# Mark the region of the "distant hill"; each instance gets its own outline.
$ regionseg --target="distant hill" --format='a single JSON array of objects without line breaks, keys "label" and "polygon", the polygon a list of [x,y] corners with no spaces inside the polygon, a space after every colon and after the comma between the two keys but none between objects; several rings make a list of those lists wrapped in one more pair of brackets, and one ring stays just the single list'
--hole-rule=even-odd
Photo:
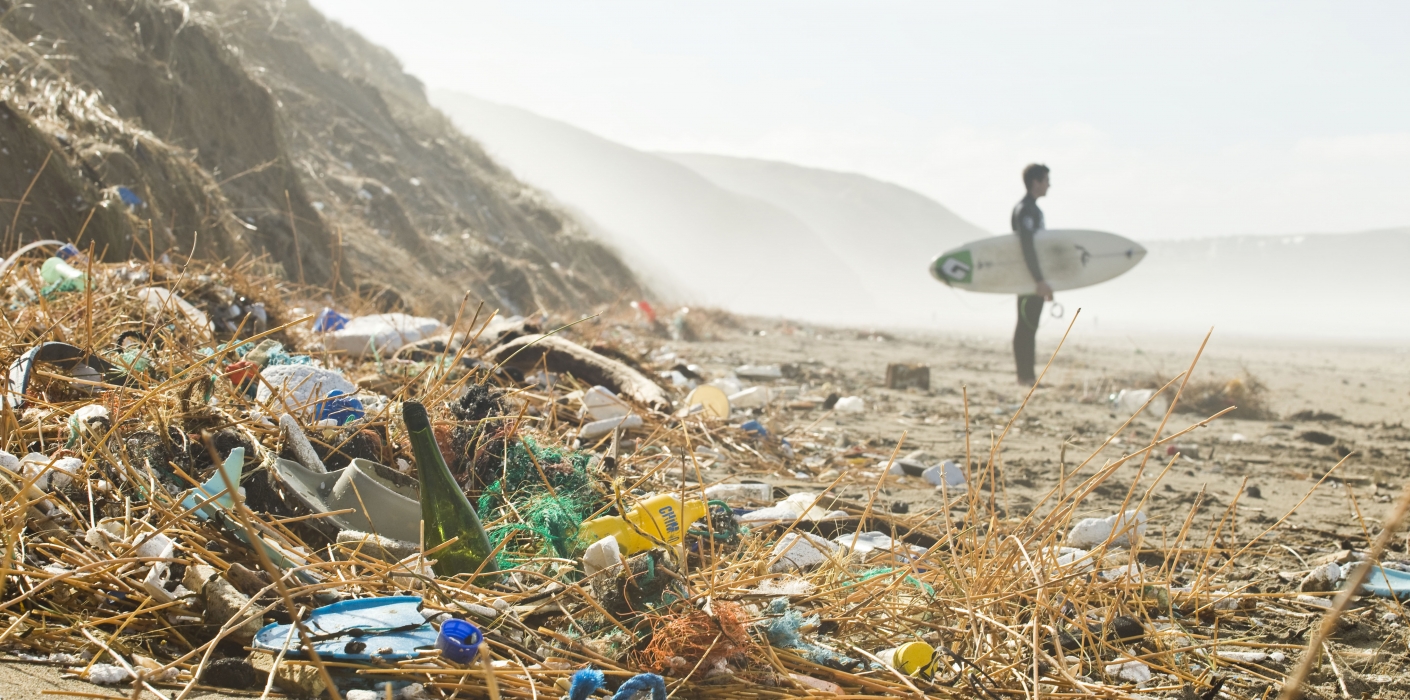
[{"label": "distant hill", "polygon": [[937,202],[913,190],[858,174],[810,168],[782,162],[702,154],[660,153],[662,157],[688,166],[718,186],[771,203],[804,221],[827,248],[862,273],[862,284],[891,311],[885,313],[887,323],[907,324],[916,320],[913,300],[935,297],[937,290],[924,265],[939,252],[989,234],[966,221]]},{"label": "distant hill", "polygon": [[597,235],[614,248],[649,286],[675,301],[718,306],[741,312],[816,320],[850,321],[872,317],[879,305],[861,282],[863,274],[819,241],[817,232],[794,214],[771,203],[721,187],[683,164],[598,137],[581,129],[518,109],[455,93],[432,92],[432,101],[467,134],[480,141],[491,155],[519,177],[552,194],[562,205],[580,214]]}]

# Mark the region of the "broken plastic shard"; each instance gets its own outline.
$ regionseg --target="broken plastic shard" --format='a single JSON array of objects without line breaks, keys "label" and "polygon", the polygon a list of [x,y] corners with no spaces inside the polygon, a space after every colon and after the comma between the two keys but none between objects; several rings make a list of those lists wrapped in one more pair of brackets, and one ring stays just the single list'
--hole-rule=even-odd
[{"label": "broken plastic shard", "polygon": [[1410,573],[1395,570],[1375,565],[1368,574],[1363,584],[1364,588],[1373,594],[1383,597],[1410,598]]},{"label": "broken plastic shard", "polygon": [[641,427],[643,422],[640,416],[633,414],[624,416],[595,421],[586,424],[580,429],[579,438],[584,439],[593,439],[607,434],[617,429],[629,429]]},{"label": "broken plastic shard", "polygon": [[746,379],[767,380],[782,378],[783,374],[780,365],[743,365],[735,369],[735,375]]},{"label": "broken plastic shard", "polygon": [[582,560],[585,574],[589,576],[603,569],[625,566],[625,560],[622,555],[616,537],[609,534],[588,546],[582,556]]},{"label": "broken plastic shard", "polygon": [[590,422],[618,418],[628,415],[631,411],[631,407],[608,388],[601,386],[594,386],[584,392],[581,400],[582,408],[579,414],[580,418],[587,417]]},{"label": "broken plastic shard", "polygon": [[796,570],[805,570],[813,568],[828,560],[828,554],[841,549],[838,545],[819,536],[808,533],[789,532],[775,546],[770,554],[771,563],[769,570],[774,573],[783,573]]},{"label": "broken plastic shard", "polygon": [[[239,489],[238,484],[243,467],[244,447],[236,447],[207,482],[188,492],[181,502],[183,508],[189,509],[196,508],[195,513],[203,520],[213,518],[219,511],[231,509],[235,504],[233,492]],[[197,508],[195,507],[213,496],[216,499]]]},{"label": "broken plastic shard", "polygon": [[393,477],[389,468],[361,459],[354,459],[347,467],[330,472],[318,473],[290,460],[274,459],[271,465],[272,471],[304,507],[317,514],[352,509],[351,513],[322,517],[342,530],[370,532],[397,540],[415,542],[420,540],[421,507],[417,490]]},{"label": "broken plastic shard", "polygon": [[164,317],[176,315],[193,329],[205,333],[214,332],[214,326],[204,312],[201,311],[179,296],[164,287],[146,287],[135,291],[136,297],[143,302],[147,314],[152,317]]}]

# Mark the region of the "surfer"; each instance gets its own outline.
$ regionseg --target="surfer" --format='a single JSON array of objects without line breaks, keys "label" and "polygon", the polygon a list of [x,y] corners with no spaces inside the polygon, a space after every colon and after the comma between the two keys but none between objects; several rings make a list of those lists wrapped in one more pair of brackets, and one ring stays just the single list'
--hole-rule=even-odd
[{"label": "surfer", "polygon": [[1025,263],[1036,284],[1034,293],[1020,295],[1017,299],[1017,320],[1013,341],[1013,346],[1019,385],[1030,387],[1036,382],[1034,370],[1035,357],[1035,337],[1044,302],[1053,300],[1053,291],[1042,275],[1034,243],[1034,235],[1045,228],[1044,215],[1037,205],[1037,199],[1045,196],[1049,188],[1049,167],[1037,163],[1026,166],[1022,174],[1027,193],[1014,208],[1011,217],[1011,227],[1019,239]]}]

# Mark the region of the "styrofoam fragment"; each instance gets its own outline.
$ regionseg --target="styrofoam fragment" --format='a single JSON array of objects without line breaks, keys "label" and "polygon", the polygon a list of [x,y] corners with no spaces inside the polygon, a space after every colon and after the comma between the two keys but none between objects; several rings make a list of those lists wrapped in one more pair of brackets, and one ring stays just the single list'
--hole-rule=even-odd
[{"label": "styrofoam fragment", "polygon": [[88,682],[99,685],[112,685],[129,682],[134,679],[134,675],[126,669],[113,664],[97,663],[88,670]]},{"label": "styrofoam fragment", "polygon": [[305,416],[311,416],[315,408],[313,404],[324,399],[333,391],[340,391],[344,395],[355,395],[358,390],[355,384],[336,371],[303,364],[268,366],[260,372],[264,380],[260,384],[256,396],[257,402],[264,404],[274,397],[271,387],[281,396],[285,411],[298,413]]},{"label": "styrofoam fragment", "polygon": [[841,397],[833,407],[839,413],[863,413],[865,410],[865,404],[863,398],[856,396]]},{"label": "styrofoam fragment", "polygon": [[1073,526],[1067,538],[1070,545],[1091,550],[1105,543],[1113,547],[1130,547],[1134,538],[1143,536],[1146,526],[1146,514],[1134,509],[1103,518],[1090,518],[1080,521]]}]

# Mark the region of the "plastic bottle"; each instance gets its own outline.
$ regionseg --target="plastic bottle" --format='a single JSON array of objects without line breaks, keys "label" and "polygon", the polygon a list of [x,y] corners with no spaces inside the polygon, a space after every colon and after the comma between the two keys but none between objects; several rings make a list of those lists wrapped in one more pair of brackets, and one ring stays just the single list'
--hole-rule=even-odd
[{"label": "plastic bottle", "polygon": [[431,556],[437,560],[434,567],[438,575],[448,576],[479,571],[483,574],[498,571],[495,562],[490,556],[493,551],[480,520],[451,474],[436,442],[425,407],[421,403],[409,401],[403,404],[403,415],[418,468],[425,548],[428,552],[455,537],[459,540]]},{"label": "plastic bottle", "polygon": [[928,672],[932,665],[935,654],[935,648],[928,643],[916,641],[903,644],[897,647],[879,652],[876,656],[887,665],[908,676],[914,676]]},{"label": "plastic bottle", "polygon": [[51,257],[44,262],[41,269],[41,277],[46,286],[46,291],[83,291],[86,286],[86,277],[84,272],[73,267],[59,257]]},{"label": "plastic bottle", "polygon": [[[708,506],[701,500],[690,500],[682,507],[680,498],[670,493],[657,495],[642,501],[628,512],[625,518],[621,516],[603,516],[590,521],[580,526],[578,538],[585,544],[590,544],[608,535],[615,536],[624,554],[628,556],[657,547],[657,543],[637,532],[637,528],[669,546],[682,542],[689,524],[705,516]],[[628,519],[636,528],[629,526]]]}]

